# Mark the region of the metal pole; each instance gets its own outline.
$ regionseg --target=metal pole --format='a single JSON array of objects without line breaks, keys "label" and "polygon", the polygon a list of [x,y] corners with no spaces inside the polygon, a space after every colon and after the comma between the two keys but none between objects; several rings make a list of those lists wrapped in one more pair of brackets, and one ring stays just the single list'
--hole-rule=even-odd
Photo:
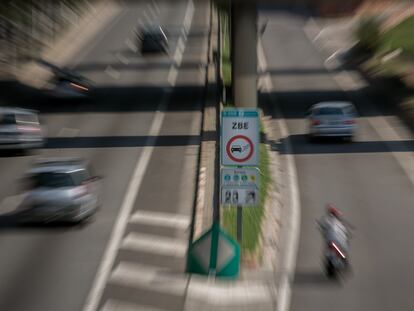
[{"label": "metal pole", "polygon": [[236,107],[257,107],[257,11],[256,4],[253,2],[242,2],[232,3],[231,16],[231,39],[232,43],[231,47],[232,61],[232,75],[233,101]]},{"label": "metal pole", "polygon": [[242,226],[242,211],[243,209],[241,205],[237,205],[237,240],[240,246],[241,246],[242,242],[243,224]]},{"label": "metal pole", "polygon": [[[220,67],[220,61],[221,55],[219,55],[220,51],[220,46],[218,46],[218,50],[216,53],[215,61],[216,65],[216,89],[217,93],[216,104],[216,137],[215,160],[215,180],[214,184],[213,207],[213,223],[220,223],[220,133],[221,129],[220,125],[220,121],[221,116],[220,111],[221,90],[220,88],[221,84]],[[220,35],[221,28],[220,17],[217,9],[218,19],[218,31]],[[218,44],[220,44],[220,38],[218,38]]]}]

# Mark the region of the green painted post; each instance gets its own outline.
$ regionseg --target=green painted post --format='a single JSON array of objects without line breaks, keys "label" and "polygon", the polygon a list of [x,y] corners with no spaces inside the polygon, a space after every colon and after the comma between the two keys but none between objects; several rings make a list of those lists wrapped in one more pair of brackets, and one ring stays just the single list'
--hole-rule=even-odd
[{"label": "green painted post", "polygon": [[212,226],[212,230],[211,232],[212,236],[211,241],[211,250],[210,261],[209,274],[211,275],[215,275],[216,273],[217,262],[218,248],[219,235],[220,231],[220,226],[218,222],[214,222]]}]

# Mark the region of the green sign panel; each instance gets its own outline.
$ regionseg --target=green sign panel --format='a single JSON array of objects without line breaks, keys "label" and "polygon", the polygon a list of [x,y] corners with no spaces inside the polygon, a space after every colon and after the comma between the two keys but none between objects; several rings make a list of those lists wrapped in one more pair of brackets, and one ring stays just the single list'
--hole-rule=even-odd
[{"label": "green sign panel", "polygon": [[188,267],[188,272],[197,274],[208,275],[214,273],[216,276],[234,278],[239,275],[240,265],[240,247],[228,234],[221,229],[219,224],[213,224],[213,226],[191,245],[189,250]]}]

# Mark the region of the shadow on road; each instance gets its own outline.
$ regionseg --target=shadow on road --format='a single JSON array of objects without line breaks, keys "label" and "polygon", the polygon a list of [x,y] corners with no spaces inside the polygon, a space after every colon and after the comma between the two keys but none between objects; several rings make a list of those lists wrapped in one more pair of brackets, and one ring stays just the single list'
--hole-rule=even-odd
[{"label": "shadow on road", "polygon": [[[297,271],[295,274],[294,281],[294,285],[297,286],[311,286],[315,285],[324,286],[332,286],[333,283],[332,280],[329,280],[321,268],[320,270],[308,271]],[[339,284],[341,283],[335,282],[335,284]]]},{"label": "shadow on road", "polygon": [[279,150],[281,154],[289,154],[288,150],[286,147],[287,140],[289,140],[292,147],[291,153],[300,155],[303,154],[338,154],[361,153],[375,153],[398,152],[414,152],[414,141],[409,140],[401,141],[357,141],[349,143],[345,142],[340,139],[328,138],[320,139],[313,143],[309,142],[309,137],[305,134],[297,134],[295,135],[291,135],[287,138],[281,139]]},{"label": "shadow on road", "polygon": [[50,97],[40,90],[22,84],[16,81],[0,81],[0,104],[3,106],[14,106],[37,110],[41,113],[73,113],[96,112],[125,112],[148,111],[154,111],[158,109],[158,104],[168,96],[168,104],[166,110],[171,111],[196,111],[200,109],[199,103],[204,93],[205,86],[185,85],[175,86],[174,88],[163,86],[108,86],[96,87],[92,90],[89,98],[81,100],[61,100]]}]

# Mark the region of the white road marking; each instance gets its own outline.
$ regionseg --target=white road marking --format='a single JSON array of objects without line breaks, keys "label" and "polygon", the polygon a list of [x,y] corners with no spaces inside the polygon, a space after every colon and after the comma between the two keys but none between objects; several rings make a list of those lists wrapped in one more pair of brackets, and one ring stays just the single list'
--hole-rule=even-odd
[{"label": "white road marking", "polygon": [[65,128],[67,127],[63,128],[58,132],[57,137],[76,137],[80,131],[79,129],[69,128]]},{"label": "white road marking", "polygon": [[[249,311],[255,309],[254,305],[268,302],[273,300],[272,294],[266,284],[262,282],[242,281],[229,283],[220,281],[207,279],[193,276],[192,283],[188,290],[187,297],[198,304],[207,303],[211,306],[229,307],[250,305]],[[185,310],[195,310],[191,309],[185,308]]]},{"label": "white road marking", "polygon": [[[390,145],[389,141],[402,141],[404,140],[385,117],[369,117],[367,121],[380,138],[384,141],[386,145]],[[367,82],[363,80],[358,76],[346,70],[343,70],[333,76],[339,88],[341,88],[345,93],[353,90],[360,89],[367,86]],[[408,147],[406,152],[391,152],[391,153],[414,187],[414,172],[413,157],[414,153],[408,151]],[[332,58],[331,62],[336,62],[338,68],[340,64],[336,58]],[[374,105],[370,105],[372,110],[377,111],[379,116],[381,115],[377,110],[377,109]],[[330,71],[330,67],[325,64],[325,67]],[[315,21],[313,21],[314,25],[317,25]],[[396,53],[399,53],[397,49]]]},{"label": "white road marking", "polygon": [[173,257],[184,258],[185,256],[188,244],[184,241],[178,239],[162,237],[161,236],[145,234],[135,233],[133,232],[128,234],[126,238],[122,241],[121,249],[126,250],[145,252],[159,255],[164,256],[169,256]]},{"label": "white road marking", "polygon": [[[281,132],[281,136],[285,138],[285,142],[287,165],[287,171],[286,173],[289,192],[291,216],[284,230],[289,230],[290,234],[287,235],[286,248],[285,256],[282,260],[280,270],[282,273],[280,282],[278,286],[277,295],[277,311],[288,311],[290,307],[291,295],[291,289],[296,266],[300,233],[300,217],[301,211],[299,195],[299,188],[297,178],[297,173],[291,146],[287,124],[283,118],[279,118],[278,124]],[[264,69],[267,68],[267,64],[262,43],[259,38],[258,51],[258,57]],[[269,80],[265,84],[270,90],[274,89],[270,74],[267,74],[265,79]],[[277,105],[275,106],[279,116],[283,116]]]},{"label": "white road marking", "polygon": [[151,3],[147,3],[147,9],[149,13],[153,16],[153,19],[156,19],[157,15],[153,6]]},{"label": "white road marking", "polygon": [[145,26],[144,20],[143,22],[140,18],[138,21],[138,25],[139,24],[141,29],[145,29],[146,25]]},{"label": "white road marking", "polygon": [[152,3],[155,9],[158,14],[160,13],[160,10],[159,5],[158,5],[156,0],[152,0]]},{"label": "white road marking", "polygon": [[[182,33],[178,40],[177,45],[173,57],[175,64],[171,65],[167,78],[167,79],[171,86],[174,80],[175,82],[178,75],[178,68],[181,64],[185,47],[185,39]],[[188,0],[187,6],[183,22],[183,29],[187,34],[191,26],[194,14],[194,7],[193,0]]]},{"label": "white road marking", "polygon": [[115,69],[111,66],[110,65],[106,67],[105,72],[108,75],[114,79],[117,80],[119,79],[121,75],[119,71]]},{"label": "white road marking", "polygon": [[148,24],[152,24],[153,19],[149,16],[148,12],[145,10],[143,13],[143,15],[146,20]]},{"label": "white road marking", "polygon": [[126,65],[128,65],[130,62],[130,60],[121,53],[119,52],[118,51],[115,55],[118,60],[122,63]]},{"label": "white road marking", "polygon": [[[83,311],[95,311],[98,307],[113,265],[127,225],[147,168],[155,146],[151,145],[155,137],[159,135],[165,115],[164,111],[168,103],[162,102],[157,109],[150,129],[147,147],[145,147],[137,163],[130,181],[117,218],[103,256],[92,286],[83,308]],[[149,286],[154,289],[152,285],[147,283],[144,276],[148,270],[148,266],[144,269],[142,269],[136,274],[132,273],[128,275],[128,268],[127,271],[126,280],[130,282],[133,281]],[[175,291],[182,285],[181,295],[185,292],[187,280],[183,278],[183,282],[180,283],[175,280],[170,284],[162,282],[169,286]],[[122,272],[126,270],[120,270],[119,265],[112,275],[111,280],[124,280]],[[128,39],[125,43],[133,50],[137,52],[137,47]],[[194,6],[192,0],[188,1],[186,13],[190,6],[194,12]],[[172,86],[176,84],[177,74],[174,80],[169,81]],[[190,28],[193,14],[192,13],[188,25]],[[159,289],[164,286],[158,286],[154,288]],[[116,270],[120,278],[117,279]]]},{"label": "white road marking", "polygon": [[[100,300],[113,264],[127,224],[145,173],[153,152],[154,148],[149,142],[148,147],[145,147],[137,163],[128,187],[115,224],[109,241],[92,287],[83,309],[85,311],[95,311],[97,308]],[[150,140],[159,135],[165,114],[161,111],[165,108],[165,103],[159,106],[154,118],[148,135]]]},{"label": "white road marking", "polygon": [[18,195],[10,196],[3,199],[0,204],[0,212],[3,213],[7,213],[15,211],[20,205],[26,196],[26,194],[20,194]]},{"label": "white road marking", "polygon": [[185,215],[181,215],[168,213],[154,212],[140,210],[133,214],[130,220],[131,223],[140,224],[145,224],[153,226],[168,227],[182,229],[187,229],[191,221],[189,216]]},{"label": "white road marking", "polygon": [[[106,28],[101,29],[101,31],[95,36],[95,40],[89,44],[86,48],[82,49],[77,55],[76,61],[71,63],[70,68],[73,68],[79,64],[81,60],[85,58],[85,56],[89,54],[97,45],[109,32],[117,23],[127,12],[126,10],[124,11],[120,11],[116,17],[108,24],[107,24]],[[119,9],[121,10],[120,6]]]},{"label": "white road marking", "polygon": [[128,37],[125,41],[126,46],[134,52],[137,52],[138,50],[137,46],[135,45]]},{"label": "white road marking", "polygon": [[178,69],[172,66],[169,71],[168,75],[167,80],[170,85],[173,85],[174,81],[176,81],[178,74]]},{"label": "white road marking", "polygon": [[120,262],[111,275],[109,282],[113,284],[140,289],[147,289],[152,291],[158,293],[182,296],[186,290],[187,281],[187,277],[181,273],[172,274],[165,270],[150,266],[127,262]]},{"label": "white road marking", "polygon": [[141,305],[128,302],[119,301],[117,300],[109,299],[104,305],[102,309],[99,311],[167,311],[166,309],[162,309],[151,307]]}]

